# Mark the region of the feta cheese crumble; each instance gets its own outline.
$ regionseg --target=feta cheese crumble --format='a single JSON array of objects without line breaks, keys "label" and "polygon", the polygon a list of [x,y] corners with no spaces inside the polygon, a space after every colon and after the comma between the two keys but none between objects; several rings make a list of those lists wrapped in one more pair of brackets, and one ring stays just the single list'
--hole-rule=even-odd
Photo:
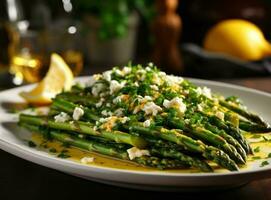
[{"label": "feta cheese crumble", "polygon": [[112,112],[110,111],[104,110],[100,113],[104,116],[112,116]]},{"label": "feta cheese crumble", "polygon": [[165,79],[169,85],[178,84],[182,83],[183,82],[183,78],[181,77],[176,76],[172,75],[167,75],[166,74]]},{"label": "feta cheese crumble", "polygon": [[178,97],[176,97],[171,100],[170,101],[166,99],[164,100],[163,105],[166,108],[175,108],[180,112],[178,113],[183,113],[181,114],[185,113],[186,109],[186,105],[184,104],[182,99]]},{"label": "feta cheese crumble", "polygon": [[124,118],[123,116],[120,120],[121,123],[124,124],[128,121],[130,120],[130,118],[126,116]]},{"label": "feta cheese crumble", "polygon": [[75,120],[79,120],[81,116],[85,115],[84,114],[84,110],[82,108],[78,107],[76,107],[73,112],[73,119]]},{"label": "feta cheese crumble", "polygon": [[92,93],[96,98],[98,96],[101,91],[103,91],[104,87],[104,84],[100,83],[96,83],[98,84],[94,84],[92,88]]},{"label": "feta cheese crumble", "polygon": [[69,120],[70,118],[70,117],[67,113],[63,112],[59,113],[58,115],[54,116],[55,123],[56,122],[65,122]]},{"label": "feta cheese crumble", "polygon": [[220,111],[217,111],[215,115],[217,115],[215,116],[222,120],[224,120],[224,113]]},{"label": "feta cheese crumble", "polygon": [[201,104],[197,104],[197,110],[201,112],[203,111],[203,108]]},{"label": "feta cheese crumble", "polygon": [[105,71],[103,74],[103,78],[107,81],[110,82],[111,81],[111,77],[112,71],[111,70],[107,70],[109,71]]},{"label": "feta cheese crumble", "polygon": [[203,95],[210,99],[212,99],[211,89],[206,87],[200,88],[199,86],[196,90],[197,94],[199,95]]},{"label": "feta cheese crumble", "polygon": [[94,162],[94,157],[86,157],[88,156],[81,158],[80,161],[82,164],[86,164]]},{"label": "feta cheese crumble", "polygon": [[114,114],[118,117],[124,116],[123,115],[124,109],[122,108],[117,108],[119,109],[115,110]]},{"label": "feta cheese crumble", "polygon": [[119,83],[118,81],[114,80],[113,79],[110,83],[109,90],[110,88],[110,94],[112,94],[118,91],[124,87],[126,83],[124,82]]},{"label": "feta cheese crumble", "polygon": [[130,160],[132,160],[136,158],[137,157],[146,156],[144,155],[149,156],[150,156],[150,154],[148,150],[141,150],[136,147],[133,147],[129,149],[128,148],[127,152]]},{"label": "feta cheese crumble", "polygon": [[162,111],[162,108],[154,103],[155,102],[147,102],[144,106],[142,110],[148,115],[150,114],[154,116],[156,116],[158,112]]},{"label": "feta cheese crumble", "polygon": [[102,78],[101,74],[96,74],[92,75],[88,81],[87,80],[86,86],[90,87],[94,85],[98,80]]},{"label": "feta cheese crumble", "polygon": [[132,70],[131,67],[129,67],[125,66],[125,68],[124,66],[122,70],[123,74],[123,75],[127,75],[127,74],[131,73]]},{"label": "feta cheese crumble", "polygon": [[150,88],[157,91],[159,90],[158,86],[154,85],[150,85]]},{"label": "feta cheese crumble", "polygon": [[143,123],[144,128],[145,127],[149,127],[151,125],[151,121],[148,119],[149,120],[145,120]]}]

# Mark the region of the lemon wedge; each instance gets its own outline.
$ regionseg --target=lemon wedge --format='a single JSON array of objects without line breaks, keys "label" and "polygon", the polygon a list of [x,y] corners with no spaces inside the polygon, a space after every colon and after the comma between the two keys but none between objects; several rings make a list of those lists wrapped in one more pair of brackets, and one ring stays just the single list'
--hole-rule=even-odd
[{"label": "lemon wedge", "polygon": [[64,90],[65,91],[69,90],[71,88],[73,81],[74,78],[72,72],[68,66],[62,58],[58,54],[54,53],[51,56],[50,66],[48,71],[45,77],[44,78],[35,88],[28,92],[21,92],[20,95],[21,96],[29,103],[34,104],[48,104],[52,102],[52,98],[53,98],[59,93]]},{"label": "lemon wedge", "polygon": [[217,24],[212,28],[210,30],[207,34],[204,40],[204,48],[209,51],[218,52],[224,53],[244,60],[259,60],[267,56],[271,56],[271,45],[265,38],[261,30],[254,24],[248,21],[239,19],[231,19],[222,21]]}]

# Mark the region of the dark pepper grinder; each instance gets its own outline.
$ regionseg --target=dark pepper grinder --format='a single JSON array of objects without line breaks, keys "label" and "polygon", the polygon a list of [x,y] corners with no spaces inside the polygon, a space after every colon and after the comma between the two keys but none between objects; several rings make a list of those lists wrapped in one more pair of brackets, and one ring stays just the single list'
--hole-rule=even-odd
[{"label": "dark pepper grinder", "polygon": [[152,59],[155,64],[160,67],[168,73],[181,74],[183,70],[183,65],[179,49],[178,48],[178,43],[181,31],[182,26],[182,22],[180,16],[175,13],[178,5],[178,0],[156,0],[157,14],[152,24],[152,32],[154,36],[154,42],[152,55]]}]

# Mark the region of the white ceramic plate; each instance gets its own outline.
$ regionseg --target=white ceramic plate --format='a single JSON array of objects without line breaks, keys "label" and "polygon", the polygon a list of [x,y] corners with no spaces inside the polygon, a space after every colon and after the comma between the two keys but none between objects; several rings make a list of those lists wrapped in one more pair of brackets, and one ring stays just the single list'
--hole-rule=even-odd
[{"label": "white ceramic plate", "polygon": [[[271,166],[259,167],[259,163],[256,162],[251,168],[242,170],[238,172],[208,173],[170,173],[162,171],[146,172],[108,168],[104,167],[82,165],[79,163],[64,159],[57,158],[44,152],[29,147],[24,139],[29,139],[30,133],[20,128],[16,125],[17,115],[7,113],[6,107],[12,103],[16,103],[24,101],[18,95],[19,91],[28,90],[34,85],[30,85],[0,92],[0,148],[5,151],[35,163],[83,178],[110,184],[118,185],[126,187],[146,189],[173,190],[210,189],[230,187],[234,187],[256,179],[266,178],[271,177]],[[271,110],[270,106],[271,100],[271,94],[266,93],[251,89],[228,84],[202,80],[192,79],[190,80],[198,85],[210,87],[214,92],[218,92],[224,95],[234,95],[239,96],[250,109],[258,113],[270,123],[271,121]],[[83,82],[87,79],[83,77],[77,80]],[[268,161],[271,163],[271,159]]]}]

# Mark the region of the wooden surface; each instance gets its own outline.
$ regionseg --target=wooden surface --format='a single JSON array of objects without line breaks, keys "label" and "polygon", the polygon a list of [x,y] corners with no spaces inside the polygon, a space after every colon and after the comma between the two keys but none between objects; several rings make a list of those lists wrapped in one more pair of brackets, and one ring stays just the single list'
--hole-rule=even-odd
[{"label": "wooden surface", "polygon": [[[176,200],[213,199],[232,200],[236,199],[245,200],[271,200],[271,179],[255,181],[238,188],[224,191],[193,193],[174,193],[152,192],[127,189],[115,187],[88,181],[75,177],[50,169],[34,164],[0,150],[0,200],[19,199],[48,199],[46,200],[55,199],[98,199],[96,200],[105,199],[124,199],[128,200],[133,199],[140,199],[156,200],[160,199],[167,200],[172,199]],[[271,78],[265,78],[263,79],[251,79],[224,81],[257,89],[269,92],[271,92]]]}]

